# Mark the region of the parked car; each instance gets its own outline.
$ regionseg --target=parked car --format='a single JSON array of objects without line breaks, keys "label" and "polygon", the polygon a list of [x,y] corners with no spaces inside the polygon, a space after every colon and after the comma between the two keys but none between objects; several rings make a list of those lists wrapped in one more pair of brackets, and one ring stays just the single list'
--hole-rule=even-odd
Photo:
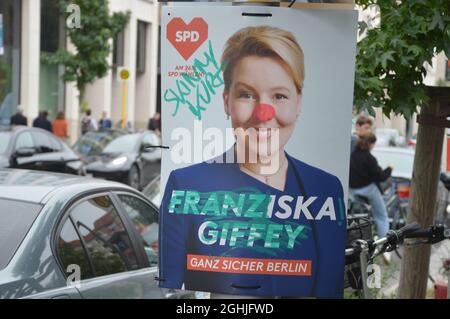
[{"label": "parked car", "polygon": [[103,149],[100,154],[92,156],[85,157],[87,174],[92,176],[121,182],[129,185],[137,189],[141,189],[160,173],[161,161],[161,149],[157,147],[161,145],[161,139],[153,132],[149,131],[144,132],[122,135],[111,140]]},{"label": "parked car", "polygon": [[[394,165],[391,180],[388,186],[381,186],[385,189],[384,196],[391,222],[394,219],[401,223],[406,217],[406,211],[409,202],[415,150],[410,148],[388,147],[377,147],[372,150],[372,154],[376,157],[379,164],[383,169],[390,164]],[[450,199],[449,192],[445,186],[441,178],[438,185],[438,190],[435,220],[436,223],[443,223],[447,222],[450,211]],[[392,226],[396,227],[403,226],[400,224]]]},{"label": "parked car", "polygon": [[159,175],[153,179],[142,191],[142,192],[155,206],[159,208],[161,204],[162,196],[160,187],[161,179],[160,175]]},{"label": "parked car", "polygon": [[405,143],[405,139],[404,137],[400,135],[399,131],[397,129],[385,128],[378,128],[375,130],[375,134],[377,138],[377,145],[380,146],[403,146]]},{"label": "parked car", "polygon": [[98,131],[90,131],[81,136],[72,147],[73,150],[80,155],[83,161],[88,161],[93,159],[97,156],[101,154],[106,145],[113,140],[118,137],[130,133],[129,131],[118,129],[102,129]]},{"label": "parked car", "polygon": [[128,186],[114,182],[64,174],[12,169],[0,169],[0,262],[0,298],[186,298],[195,296],[193,292],[168,290],[159,288],[156,280],[158,261],[158,210],[143,194]]},{"label": "parked car", "polygon": [[414,136],[410,136],[412,137],[408,140],[407,145],[414,148],[416,146],[417,142],[417,134],[412,135]]},{"label": "parked car", "polygon": [[84,166],[79,156],[57,137],[45,130],[23,126],[15,126],[0,129],[0,168],[17,168],[39,170],[82,175],[85,174]]}]

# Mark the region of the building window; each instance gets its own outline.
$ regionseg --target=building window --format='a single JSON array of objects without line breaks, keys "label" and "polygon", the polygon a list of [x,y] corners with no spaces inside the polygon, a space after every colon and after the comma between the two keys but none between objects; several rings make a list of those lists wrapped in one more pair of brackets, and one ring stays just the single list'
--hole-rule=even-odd
[{"label": "building window", "polygon": [[145,73],[146,65],[146,55],[147,37],[147,33],[148,23],[146,23],[142,21],[138,21],[137,36],[137,46],[136,67],[136,71],[138,74],[141,73]]},{"label": "building window", "polygon": [[21,0],[1,0],[0,3],[0,125],[6,125],[10,123],[10,118],[15,112],[20,102],[19,98],[20,94],[20,72],[21,40]]},{"label": "building window", "polygon": [[124,65],[124,32],[122,31],[118,33],[113,42],[113,56],[112,60],[114,68],[115,67],[119,67]]},{"label": "building window", "polygon": [[101,276],[139,269],[135,251],[128,233],[109,197],[105,196],[100,196],[82,202],[75,207],[71,212],[71,216],[82,238],[92,262],[94,276]]},{"label": "building window", "polygon": [[41,56],[40,63],[39,102],[39,110],[45,110],[49,112],[49,119],[55,118],[58,111],[64,111],[64,98],[65,94],[64,89],[65,87],[62,78],[64,71],[64,67],[60,65],[49,64],[42,58],[55,53],[61,47],[65,47],[65,37],[64,18],[60,13],[59,0],[41,0],[41,20],[40,54]]},{"label": "building window", "polygon": [[446,63],[446,81],[450,81],[450,60],[447,60]]}]

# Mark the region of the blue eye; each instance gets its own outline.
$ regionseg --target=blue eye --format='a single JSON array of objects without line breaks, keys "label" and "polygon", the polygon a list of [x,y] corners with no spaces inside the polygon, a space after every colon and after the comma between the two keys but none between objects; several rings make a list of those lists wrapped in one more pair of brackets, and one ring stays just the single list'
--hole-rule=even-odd
[{"label": "blue eye", "polygon": [[276,100],[280,100],[287,99],[287,96],[282,94],[275,94],[275,98]]},{"label": "blue eye", "polygon": [[249,92],[245,91],[244,92],[240,92],[239,94],[239,98],[249,99],[253,99],[253,95]]}]

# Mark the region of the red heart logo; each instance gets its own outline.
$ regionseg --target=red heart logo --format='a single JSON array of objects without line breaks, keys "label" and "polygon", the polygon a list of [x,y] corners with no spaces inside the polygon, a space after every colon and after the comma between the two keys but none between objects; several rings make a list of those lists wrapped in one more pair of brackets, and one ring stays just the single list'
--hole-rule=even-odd
[{"label": "red heart logo", "polygon": [[187,61],[208,38],[208,27],[207,23],[202,18],[198,17],[192,20],[188,25],[180,18],[174,18],[168,23],[167,28],[167,38],[169,41],[186,61]]}]

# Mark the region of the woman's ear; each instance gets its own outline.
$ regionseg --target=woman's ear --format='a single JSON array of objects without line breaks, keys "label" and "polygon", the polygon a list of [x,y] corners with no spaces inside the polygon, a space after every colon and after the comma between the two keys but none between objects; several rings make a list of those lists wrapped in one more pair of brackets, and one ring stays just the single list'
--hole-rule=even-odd
[{"label": "woman's ear", "polygon": [[230,112],[228,104],[229,97],[229,93],[224,91],[222,97],[223,95],[223,99],[224,107],[225,114],[229,116],[230,114]]},{"label": "woman's ear", "polygon": [[297,111],[296,109],[297,113],[297,115],[298,117],[301,111],[302,98],[302,94],[300,93],[298,96]]}]

